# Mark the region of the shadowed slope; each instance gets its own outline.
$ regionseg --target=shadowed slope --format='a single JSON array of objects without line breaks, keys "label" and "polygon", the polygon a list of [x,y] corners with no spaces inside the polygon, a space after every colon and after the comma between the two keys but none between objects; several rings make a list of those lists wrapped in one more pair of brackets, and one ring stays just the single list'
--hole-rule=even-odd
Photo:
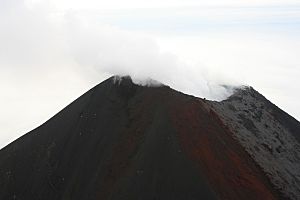
[{"label": "shadowed slope", "polygon": [[196,98],[179,93],[165,86],[157,87],[144,87],[133,84],[129,76],[117,81],[113,78],[106,80],[82,96],[40,127],[23,136],[0,151],[0,199],[52,199],[141,199],[145,200],[164,199],[181,200],[198,199],[276,199],[277,195],[262,172],[239,144],[232,138],[232,134],[224,125],[215,113],[208,109],[201,99]]}]

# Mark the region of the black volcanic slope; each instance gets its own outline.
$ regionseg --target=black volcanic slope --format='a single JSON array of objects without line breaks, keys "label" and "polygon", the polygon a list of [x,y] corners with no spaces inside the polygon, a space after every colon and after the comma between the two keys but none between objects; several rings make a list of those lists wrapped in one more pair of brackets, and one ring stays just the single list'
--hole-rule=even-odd
[{"label": "black volcanic slope", "polygon": [[[219,104],[207,101],[177,92],[166,86],[156,87],[144,87],[133,84],[129,77],[124,77],[119,81],[112,77],[90,90],[44,124],[15,141],[0,151],[0,199],[49,200],[63,199],[70,200],[94,199],[104,200],[108,199],[119,200],[157,200],[232,199],[274,199],[285,198],[279,190],[265,173],[263,166],[258,164],[246,147],[236,138],[235,133],[226,123],[225,115],[218,114]],[[299,124],[283,114],[278,112],[286,126],[299,130]]]}]

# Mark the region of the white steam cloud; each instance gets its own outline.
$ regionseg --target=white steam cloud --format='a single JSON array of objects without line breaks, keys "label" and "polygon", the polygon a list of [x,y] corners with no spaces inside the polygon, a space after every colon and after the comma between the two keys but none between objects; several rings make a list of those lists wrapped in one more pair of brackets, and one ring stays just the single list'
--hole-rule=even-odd
[{"label": "white steam cloud", "polygon": [[29,7],[22,1],[18,0],[14,0],[2,8],[1,27],[1,44],[0,50],[1,62],[1,66],[10,66],[18,70],[22,70],[30,76],[33,72],[37,77],[39,73],[56,74],[63,73],[62,67],[66,72],[70,71],[69,76],[73,76],[74,70],[82,79],[95,84],[103,80],[108,75],[129,75],[138,80],[146,80],[150,78],[161,82],[184,92],[191,93],[198,96],[220,100],[227,96],[226,89],[218,84],[225,84],[224,81],[219,83],[217,80],[210,80],[205,75],[205,71],[200,65],[196,66],[190,65],[182,61],[175,55],[170,53],[162,52],[154,39],[149,36],[119,29],[110,25],[102,24],[96,24],[78,16],[76,13],[71,11],[63,14],[56,13],[52,13],[49,4],[42,3]]},{"label": "white steam cloud", "polygon": [[179,90],[199,96],[219,100],[225,98],[228,94],[226,89],[220,85],[218,80],[210,80],[204,75],[205,70],[199,66],[190,65],[180,60],[174,54],[161,52],[159,47],[155,41],[149,37],[131,32],[118,29],[114,27],[103,25],[95,26],[87,21],[76,19],[76,16],[70,14],[66,17],[67,37],[72,55],[82,70],[92,72],[86,76],[88,79],[92,77],[97,80],[97,75],[102,73],[121,75],[129,75],[138,82],[142,80],[146,81],[150,78],[171,86]]}]

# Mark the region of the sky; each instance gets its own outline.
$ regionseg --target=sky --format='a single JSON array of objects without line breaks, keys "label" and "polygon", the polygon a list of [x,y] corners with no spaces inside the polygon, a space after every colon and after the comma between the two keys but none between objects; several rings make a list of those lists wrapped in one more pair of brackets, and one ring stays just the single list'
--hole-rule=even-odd
[{"label": "sky", "polygon": [[112,0],[108,1],[94,0],[0,0],[0,148],[29,131],[39,126],[89,89],[112,75],[130,75],[138,82],[151,78],[168,85],[177,90],[200,97],[215,100],[223,100],[231,94],[226,90],[221,85],[251,85],[275,104],[300,121],[300,55],[300,0],[209,0],[154,0],[150,1],[140,0]]}]

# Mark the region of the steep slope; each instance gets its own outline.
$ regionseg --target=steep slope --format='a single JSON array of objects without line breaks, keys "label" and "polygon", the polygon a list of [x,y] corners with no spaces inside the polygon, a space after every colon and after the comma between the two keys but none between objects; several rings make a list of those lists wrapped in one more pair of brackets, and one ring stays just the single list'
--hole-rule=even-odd
[{"label": "steep slope", "polygon": [[145,200],[162,199],[276,199],[280,198],[279,193],[274,189],[261,169],[233,136],[233,132],[225,126],[223,122],[210,106],[209,102],[177,92],[166,86],[156,87],[144,87],[133,84],[129,77],[124,77],[116,82],[116,77],[112,77],[89,91],[41,126],[25,135],[4,148],[0,152],[0,199],[41,199],[45,200],[66,199],[141,199]]},{"label": "steep slope", "polygon": [[234,94],[226,100],[219,102],[208,102],[230,128],[234,134],[234,136],[265,172],[277,189],[278,189],[284,193],[285,197],[292,199],[300,199],[300,147],[299,143],[300,131],[300,123],[273,104],[251,87],[245,87],[236,90]]}]

